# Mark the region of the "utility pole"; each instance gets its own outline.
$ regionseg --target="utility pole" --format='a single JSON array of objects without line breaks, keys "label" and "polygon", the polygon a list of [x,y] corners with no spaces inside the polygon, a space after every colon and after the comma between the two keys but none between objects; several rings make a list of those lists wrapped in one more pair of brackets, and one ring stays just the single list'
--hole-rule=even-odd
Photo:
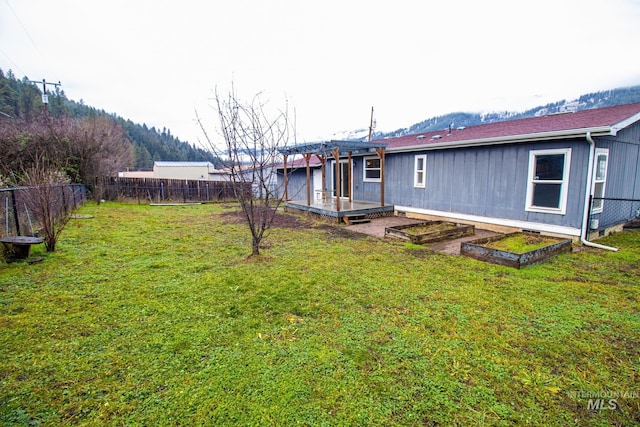
[{"label": "utility pole", "polygon": [[61,86],[60,80],[58,83],[47,83],[45,79],[44,78],[41,82],[39,81],[28,81],[31,83],[38,84],[42,84],[43,89],[42,100],[42,101],[44,105],[45,113],[46,117],[48,117],[48,97],[46,89],[47,84],[54,86],[54,87]]},{"label": "utility pole", "polygon": [[376,123],[374,119],[374,108],[372,105],[371,110],[371,114],[369,130],[368,141],[370,142],[372,139],[372,133],[376,126]]}]

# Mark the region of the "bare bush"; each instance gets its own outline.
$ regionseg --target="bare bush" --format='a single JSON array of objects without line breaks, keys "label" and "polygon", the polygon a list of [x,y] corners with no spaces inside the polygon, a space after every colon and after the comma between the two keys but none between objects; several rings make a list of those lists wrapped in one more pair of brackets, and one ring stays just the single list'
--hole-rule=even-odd
[{"label": "bare bush", "polygon": [[47,252],[54,252],[59,236],[70,217],[69,207],[66,202],[65,188],[70,182],[68,177],[58,169],[51,166],[43,159],[39,159],[29,168],[22,173],[22,184],[27,188],[20,190],[29,193],[22,196],[30,212],[34,215],[36,220],[42,227],[42,235],[44,239]]},{"label": "bare bush", "polygon": [[81,119],[63,117],[53,118],[41,117],[36,120],[28,122],[19,119],[11,120],[0,120],[0,173],[20,182],[19,173],[32,167],[38,168],[37,160],[45,158],[54,163],[75,182],[93,183],[97,176],[116,176],[118,171],[133,165],[133,144],[127,139],[124,129],[111,118],[100,116],[93,116]]}]

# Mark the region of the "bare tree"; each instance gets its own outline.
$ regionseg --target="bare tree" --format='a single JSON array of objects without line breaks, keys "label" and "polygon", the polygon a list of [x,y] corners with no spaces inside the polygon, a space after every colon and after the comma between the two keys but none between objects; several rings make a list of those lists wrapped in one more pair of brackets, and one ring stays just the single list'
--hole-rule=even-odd
[{"label": "bare tree", "polygon": [[31,167],[22,173],[22,184],[26,187],[20,191],[27,193],[23,197],[28,208],[34,215],[35,219],[41,226],[47,252],[54,252],[60,234],[70,218],[69,206],[66,199],[69,195],[67,188],[69,183],[68,177],[57,168],[53,167],[43,158],[38,158]]},{"label": "bare tree", "polygon": [[260,94],[256,95],[250,103],[244,103],[238,99],[236,92],[232,89],[228,96],[222,97],[216,91],[215,104],[220,127],[220,134],[223,140],[222,144],[216,144],[209,137],[200,120],[200,125],[211,148],[220,157],[224,159],[225,167],[236,198],[239,203],[251,234],[252,256],[259,255],[261,242],[270,228],[278,208],[282,202],[277,187],[276,167],[280,162],[279,149],[285,147],[289,141],[291,130],[286,102],[285,109],[269,110],[267,103],[261,100]]}]

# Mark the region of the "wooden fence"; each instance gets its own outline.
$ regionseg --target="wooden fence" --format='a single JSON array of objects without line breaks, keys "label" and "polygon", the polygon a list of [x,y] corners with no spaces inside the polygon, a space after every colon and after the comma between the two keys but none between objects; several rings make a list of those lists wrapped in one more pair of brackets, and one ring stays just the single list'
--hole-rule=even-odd
[{"label": "wooden fence", "polygon": [[[147,178],[104,177],[98,179],[92,190],[98,191],[102,198],[106,200],[120,200],[124,199],[135,200],[139,203],[156,203],[171,202],[178,203],[220,201],[235,200],[235,189],[232,183],[225,181],[215,181]],[[246,183],[249,192],[252,186]]]}]

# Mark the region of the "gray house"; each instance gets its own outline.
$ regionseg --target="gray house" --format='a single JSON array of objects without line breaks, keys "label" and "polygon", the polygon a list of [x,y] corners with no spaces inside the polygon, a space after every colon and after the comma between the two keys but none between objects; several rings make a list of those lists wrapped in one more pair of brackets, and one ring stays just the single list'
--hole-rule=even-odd
[{"label": "gray house", "polygon": [[[527,230],[576,238],[586,237],[590,231],[603,234],[609,229],[640,215],[640,103],[458,128],[450,127],[441,131],[374,141],[369,148],[365,143],[345,144],[342,151],[340,141],[329,141],[330,152],[318,144],[307,144],[282,153],[286,155],[305,154],[303,159],[292,159],[279,170],[280,182],[290,188],[287,204],[302,210],[325,209],[325,216],[333,210],[329,202],[345,201],[338,209],[344,216],[350,207],[393,208],[395,213],[418,218],[454,220],[487,228]],[[305,199],[304,193],[314,195]]]}]

